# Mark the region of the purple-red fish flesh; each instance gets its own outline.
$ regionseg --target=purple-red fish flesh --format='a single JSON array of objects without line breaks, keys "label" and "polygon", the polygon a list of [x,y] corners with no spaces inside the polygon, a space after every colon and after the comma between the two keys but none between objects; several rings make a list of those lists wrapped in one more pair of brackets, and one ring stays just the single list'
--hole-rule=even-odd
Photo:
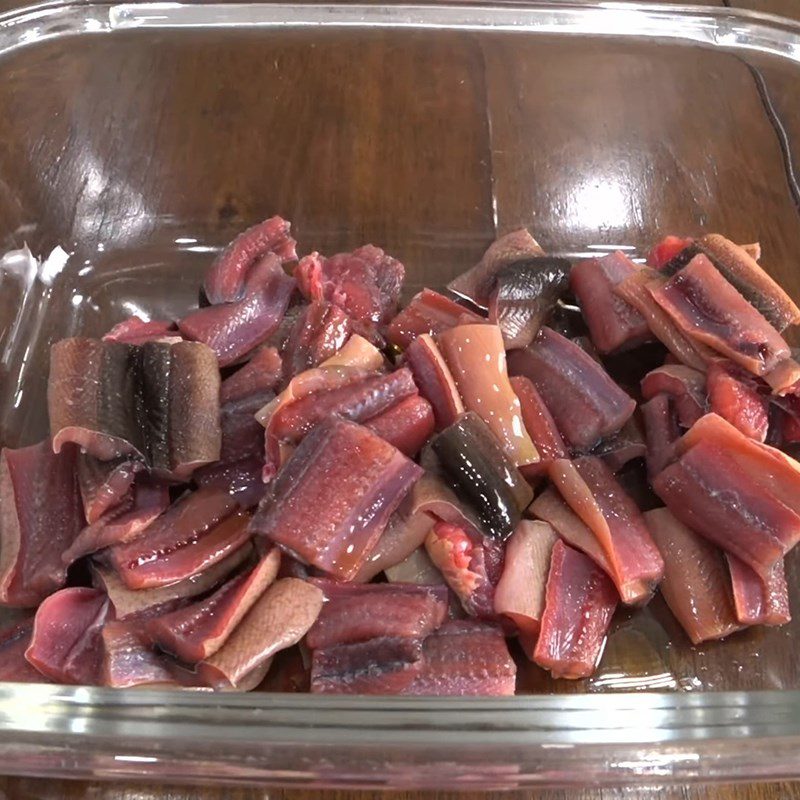
[{"label": "purple-red fish flesh", "polygon": [[788,588],[783,560],[779,559],[768,573],[762,577],[737,557],[727,554],[727,559],[733,591],[733,596],[737,620],[744,625],[763,625],[778,626],[788,623],[791,619],[789,604]]},{"label": "purple-red fish flesh", "polygon": [[543,399],[565,440],[575,449],[588,450],[602,439],[619,430],[632,415],[636,404],[610,377],[603,367],[577,345],[546,326],[529,347],[512,352],[509,356],[509,369],[513,375],[522,375],[530,379]]},{"label": "purple-red fish flesh", "polygon": [[[679,364],[666,364],[647,373],[641,382],[641,391],[644,400],[649,400],[661,393],[667,394],[677,415],[678,421],[683,428],[690,428],[706,412],[706,375],[701,371]],[[712,363],[708,369],[714,368]]]},{"label": "purple-red fish flesh", "polygon": [[141,462],[122,457],[111,461],[102,461],[81,452],[77,458],[77,473],[86,521],[91,524],[126,499],[134,482],[136,475],[144,466]]},{"label": "purple-red fish flesh", "polygon": [[617,593],[609,577],[586,555],[559,541],[554,544],[547,581],[544,612],[542,616],[539,637],[533,653],[533,661],[557,678],[576,679],[589,677],[593,673],[602,654],[608,629],[618,601]]},{"label": "purple-red fish flesh", "polygon": [[753,374],[762,375],[791,355],[788,345],[763,316],[724,278],[707,257],[701,254],[662,285],[648,288],[652,296],[680,330],[695,341],[708,346],[739,364]]},{"label": "purple-red fish flesh", "polygon": [[247,537],[248,516],[236,512],[237,503],[228,493],[213,489],[200,489],[184,496],[144,530],[141,536],[128,543],[117,545],[106,550],[106,557],[129,588],[140,589],[164,586],[190,576],[222,558],[243,544]]},{"label": "purple-red fish flesh", "polygon": [[283,262],[296,260],[296,242],[290,235],[290,223],[279,217],[275,216],[248,229],[236,237],[218,257],[207,274],[204,285],[206,297],[213,304],[236,301],[241,299],[245,291],[246,283],[254,268],[263,260],[273,254]]},{"label": "purple-red fish flesh", "polygon": [[675,617],[693,644],[724,637],[740,629],[732,600],[730,582],[722,554],[718,549],[683,524],[664,507],[645,512],[644,517],[664,559],[665,564],[664,577],[660,587],[661,594]]},{"label": "purple-red fish flesh", "polygon": [[68,446],[55,454],[48,440],[39,444],[15,450],[4,448],[0,454],[0,603],[13,606],[34,606],[63,585],[67,577],[60,554],[72,544],[84,524],[76,471],[76,448]]},{"label": "purple-red fish flesh", "polygon": [[101,679],[103,659],[102,629],[111,615],[111,609],[107,594],[96,589],[77,587],[63,589],[45,599],[36,612],[32,637],[24,657],[39,671],[56,682],[91,685],[98,683]]},{"label": "purple-red fish flesh", "polygon": [[310,302],[327,300],[341,307],[356,324],[359,332],[369,334],[386,325],[395,314],[405,273],[403,265],[379,248],[371,245],[366,245],[350,253],[343,253],[327,258],[315,252],[301,259],[294,274],[301,292]]},{"label": "purple-red fish flesh", "polygon": [[640,312],[614,292],[614,288],[640,269],[621,252],[617,251],[599,259],[588,259],[575,265],[570,274],[570,286],[580,305],[583,317],[589,329],[592,341],[598,351],[605,354],[637,346],[651,337],[647,322]]},{"label": "purple-red fish flesh", "polygon": [[242,299],[231,303],[222,303],[201,308],[178,321],[179,330],[186,338],[206,344],[216,355],[222,367],[236,363],[266,341],[279,326],[285,314],[295,287],[294,279],[285,273],[277,256],[272,255],[252,269],[258,273],[258,279],[248,286]]},{"label": "purple-red fish flesh", "polygon": [[558,460],[551,466],[550,477],[570,507],[592,531],[603,549],[611,569],[611,575],[623,601],[633,605],[647,603],[663,574],[664,564],[637,505],[625,491],[602,460],[595,457],[582,457],[574,461]]},{"label": "purple-red fish flesh", "polygon": [[324,591],[326,601],[316,622],[309,632],[306,641],[309,648],[315,649],[364,641],[380,637],[398,637],[415,638],[424,637],[438,628],[446,619],[448,594],[446,587],[396,584],[341,584],[328,580],[318,580],[314,583]]},{"label": "purple-red fish flesh", "polygon": [[207,658],[220,649],[240,622],[276,578],[280,564],[280,551],[272,547],[253,568],[230,579],[212,594],[196,602],[148,621],[145,629],[148,637],[162,649],[189,664],[195,663]]},{"label": "purple-red fish flesh", "polygon": [[352,333],[352,321],[345,311],[333,303],[324,300],[309,304],[295,321],[283,350],[283,376],[286,381],[304,371],[318,366],[341,349]]},{"label": "purple-red fish flesh", "polygon": [[431,403],[437,430],[442,430],[455,422],[458,417],[465,410],[451,371],[434,340],[428,333],[423,333],[410,343],[406,351],[406,360],[421,395]]},{"label": "purple-red fish flesh", "polygon": [[387,329],[387,340],[394,346],[405,350],[419,337],[423,335],[431,336],[462,324],[481,324],[484,318],[452,300],[430,289],[423,289],[393,318]]},{"label": "purple-red fish flesh", "polygon": [[331,419],[317,426],[303,441],[279,473],[261,504],[252,524],[253,531],[272,540],[294,557],[340,579],[347,580],[355,576],[379,538],[393,512],[422,473],[421,468],[388,443],[364,427],[339,419]]}]

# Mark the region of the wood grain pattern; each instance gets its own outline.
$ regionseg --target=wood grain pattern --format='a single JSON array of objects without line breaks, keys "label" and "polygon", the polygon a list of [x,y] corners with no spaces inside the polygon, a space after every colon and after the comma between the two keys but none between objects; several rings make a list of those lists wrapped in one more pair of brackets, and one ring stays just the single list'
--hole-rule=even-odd
[{"label": "wood grain pattern", "polygon": [[563,790],[501,793],[449,792],[427,793],[328,791],[320,792],[290,790],[164,786],[156,788],[147,784],[111,784],[0,778],[0,797],[4,800],[473,800],[795,800],[800,797],[800,788],[797,784],[783,783],[712,787],[677,787],[671,788],[651,787],[643,789]]},{"label": "wood grain pattern", "polygon": [[[136,304],[170,316],[189,306],[212,249],[254,220],[279,211],[292,219],[304,249],[338,250],[375,240],[410,266],[410,288],[444,282],[474,260],[495,232],[526,224],[550,250],[576,252],[593,245],[646,247],[655,231],[690,233],[714,227],[742,241],[761,240],[767,266],[799,297],[800,218],[790,170],[800,162],[800,108],[795,70],[768,58],[753,57],[756,74],[737,58],[688,48],[656,50],[641,44],[498,41],[466,34],[408,33],[401,48],[380,31],[350,39],[335,33],[311,37],[304,32],[236,37],[234,46],[199,32],[173,40],[166,34],[92,39],[67,55],[59,41],[42,45],[3,74],[0,97],[0,250],[27,242],[39,253],[61,242],[75,249],[73,268],[48,299],[48,322],[28,357],[43,364],[49,342],[76,329],[97,333]],[[530,665],[522,678],[528,691],[614,690],[620,672],[654,688],[735,688],[800,687],[800,669],[790,647],[800,634],[800,620],[783,630],[754,630],[721,644],[690,650],[662,602],[656,600],[643,614],[618,620],[599,675],[588,685],[554,683]],[[173,787],[0,778],[0,799],[237,800],[368,800],[410,800],[420,795]],[[796,783],[751,786],[535,793],[543,800],[606,800],[672,797],[688,800],[768,800],[800,797]],[[38,437],[45,426],[40,409],[44,376],[42,369],[25,372],[19,406],[4,413],[1,437],[10,444]],[[740,0],[734,5],[800,17],[796,0]],[[0,297],[0,320],[7,319],[20,298],[5,289]],[[788,577],[800,588],[800,562],[793,558]],[[200,247],[175,247],[175,238],[190,235]],[[479,796],[436,793],[436,800]],[[0,11],[15,6],[15,0],[0,0]],[[75,310],[78,287],[86,300]]]}]

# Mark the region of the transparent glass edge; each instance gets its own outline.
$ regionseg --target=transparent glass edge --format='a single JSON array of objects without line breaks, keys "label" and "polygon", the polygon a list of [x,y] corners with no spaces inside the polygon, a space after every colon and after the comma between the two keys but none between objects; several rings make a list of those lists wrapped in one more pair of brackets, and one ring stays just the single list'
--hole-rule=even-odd
[{"label": "transparent glass edge", "polygon": [[[76,776],[205,778],[240,783],[264,781],[293,785],[377,787],[388,783],[353,762],[333,772],[323,769],[330,749],[346,746],[355,754],[393,747],[410,762],[399,763],[393,786],[437,788],[457,779],[464,788],[502,788],[579,783],[640,783],[649,779],[685,781],[794,777],[800,773],[800,692],[572,695],[458,699],[348,698],[271,694],[223,695],[8,684],[0,685],[0,765],[6,773]],[[341,25],[468,29],[565,34],[673,38],[717,47],[754,50],[800,62],[800,24],[758,13],[727,9],[616,4],[479,6],[344,6],[125,4],[49,4],[25,8],[0,16],[0,55],[51,38],[140,27],[180,27]],[[509,767],[508,774],[472,775],[466,765],[453,762],[452,746],[480,749],[482,766]],[[304,748],[309,769],[280,769],[287,748]],[[566,752],[572,757],[569,776],[564,769]],[[197,753],[187,751],[188,742],[201,745]],[[234,757],[240,750],[247,764]],[[406,775],[410,764],[416,777]]]},{"label": "transparent glass edge", "polygon": [[396,5],[358,4],[307,5],[243,3],[135,3],[119,4],[91,3],[48,3],[26,7],[0,15],[0,55],[50,38],[137,28],[353,26],[494,31],[541,34],[646,37],[677,40],[719,48],[755,51],[800,62],[800,23],[776,16],[740,9],[697,6],[659,6],[631,3],[524,3],[439,5],[411,4]]}]

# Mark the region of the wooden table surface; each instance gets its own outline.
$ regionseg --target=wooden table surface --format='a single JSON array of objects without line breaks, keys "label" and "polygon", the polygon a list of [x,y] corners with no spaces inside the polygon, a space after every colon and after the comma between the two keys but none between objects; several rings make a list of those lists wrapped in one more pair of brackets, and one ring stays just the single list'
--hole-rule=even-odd
[{"label": "wooden table surface", "polygon": [[[437,165],[443,161],[442,154],[454,146],[466,161],[481,158],[481,141],[470,139],[470,127],[465,122],[469,116],[473,100],[465,90],[462,109],[459,97],[449,99],[455,111],[452,130],[442,132],[441,153],[430,153],[431,185],[424,190],[446,185],[455,199],[449,206],[453,219],[436,220],[443,230],[473,232],[472,238],[449,240],[444,257],[462,262],[469,261],[493,232],[494,226],[490,211],[476,199],[491,191],[496,204],[494,213],[499,214],[504,228],[531,223],[524,211],[531,208],[543,209],[540,218],[536,220],[537,233],[542,230],[545,245],[555,249],[567,247],[570,239],[580,238],[581,231],[574,226],[568,229],[563,226],[564,209],[556,206],[546,189],[558,180],[548,181],[548,165],[537,161],[535,175],[531,166],[510,161],[506,154],[518,152],[521,141],[533,138],[541,148],[558,153],[560,158],[569,159],[568,145],[562,145],[559,131],[552,128],[528,128],[525,123],[536,115],[520,113],[515,121],[514,114],[525,101],[525,93],[518,91],[518,80],[536,88],[529,93],[541,102],[543,97],[542,114],[557,112],[568,124],[570,112],[569,99],[564,93],[564,84],[549,86],[549,72],[507,70],[504,51],[488,46],[484,53],[485,78],[496,106],[489,111],[496,121],[490,169],[476,178],[468,171],[459,176],[436,174]],[[297,207],[291,219],[298,219],[313,240],[315,233],[322,237],[315,244],[325,250],[346,246],[353,231],[338,230],[326,215],[338,203],[345,205],[353,219],[363,220],[364,239],[374,236],[394,252],[393,245],[406,251],[397,254],[413,263],[420,253],[430,254],[431,244],[424,236],[425,221],[430,215],[429,209],[436,207],[435,200],[412,184],[399,183],[387,192],[385,187],[369,187],[370,169],[377,166],[373,160],[387,156],[370,146],[370,131],[360,130],[358,158],[364,170],[354,194],[330,195]],[[666,230],[685,231],[685,220],[691,218],[693,204],[703,204],[698,194],[722,193],[731,209],[729,217],[721,210],[716,220],[722,231],[739,234],[746,242],[759,236],[777,258],[793,266],[786,268],[782,278],[796,296],[800,296],[800,273],[794,266],[800,247],[800,227],[796,223],[799,197],[786,190],[781,199],[769,196],[770,214],[776,217],[772,233],[758,229],[760,198],[777,182],[785,181],[780,153],[777,158],[738,165],[742,169],[774,169],[764,174],[764,186],[750,186],[751,195],[742,187],[743,196],[737,197],[736,174],[720,174],[714,186],[687,186],[685,198],[677,194],[672,218],[659,220]],[[0,800],[76,800],[80,799],[103,800],[211,800],[260,800],[268,797],[274,800],[364,800],[374,795],[368,792],[315,792],[251,789],[225,789],[202,787],[157,787],[132,784],[58,781],[27,778],[0,778]],[[313,155],[286,150],[279,153],[278,160],[286,165],[284,172],[275,172],[268,162],[254,164],[252,181],[243,180],[232,193],[214,197],[214,212],[219,222],[248,218],[261,195],[277,186],[277,190],[308,179],[306,174],[321,175],[331,184],[330,165],[341,153],[336,150],[348,146],[351,132],[343,131],[341,137],[330,135],[330,150],[322,153],[322,160],[312,161]],[[85,184],[74,197],[69,196],[68,167],[61,164],[45,181],[64,182],[63,201],[66,210],[62,213],[48,206],[46,186],[41,186],[37,175],[23,175],[24,165],[30,162],[30,154],[20,151],[9,155],[19,167],[20,183],[25,189],[9,203],[0,181],[0,245],[4,245],[2,219],[22,224],[30,216],[53,214],[63,223],[63,229],[52,229],[37,242],[43,249],[50,235],[57,241],[76,236],[76,215],[70,210],[88,202]],[[696,800],[781,800],[800,797],[800,782],[736,786],[663,788],[652,786],[639,790],[587,789],[571,793],[560,791],[512,793],[513,797],[537,797],[546,800],[573,798],[577,800],[647,800],[651,798],[671,797]],[[772,121],[778,120],[788,133],[789,155],[796,163],[800,163],[800,152],[792,152],[792,142],[800,149],[800,105],[794,95],[785,91],[778,75],[771,72],[771,66],[766,63],[760,73],[768,94]],[[325,77],[305,76],[310,81],[321,81],[314,88],[328,103],[355,104],[361,125],[380,125],[382,118],[392,113],[391,105],[381,107],[381,95],[362,97],[335,94],[340,87],[325,83]],[[742,113],[729,124],[740,125],[743,137],[751,137],[770,148],[776,148],[774,133],[762,116],[756,121],[748,104],[759,100],[750,84],[748,97],[742,97],[741,106],[731,103],[725,113]],[[738,6],[800,18],[800,0],[708,0],[708,4]],[[202,185],[202,175],[197,173],[198,184],[180,197],[187,215],[202,216],[201,202],[214,193],[214,187]],[[603,129],[589,132],[594,135],[624,142],[630,120],[612,115],[605,119]],[[86,241],[107,239],[115,217],[105,215],[94,220],[90,216],[82,218],[84,224],[96,223],[95,227],[87,227],[80,231]],[[780,664],[773,678],[779,684],[800,685],[796,660],[790,657]],[[220,144],[227,157],[238,158],[240,149],[246,150],[249,145],[246,137],[239,138],[240,131],[230,130]],[[418,81],[423,98],[419,120],[411,120],[412,124],[424,125],[424,100],[435,96],[436,74],[411,76]],[[402,208],[405,215],[424,234],[420,240],[409,241],[403,229],[393,227],[394,208]],[[0,115],[0,141],[11,141],[13,137],[9,126],[13,125],[13,114]],[[290,86],[282,98],[286,108],[277,109],[278,118],[283,114],[298,113],[304,109],[295,108]],[[223,115],[236,106],[236,98],[226,98],[208,112]],[[657,140],[659,119],[641,121],[645,134]],[[620,153],[620,158],[648,158],[657,150],[642,148],[644,156],[631,143],[631,153]],[[14,431],[21,436],[28,427],[39,423],[22,417],[14,420]],[[420,796],[404,793],[373,794],[382,800],[407,800]],[[659,191],[660,163],[653,160],[653,186],[640,188],[654,192]],[[112,164],[120,173],[129,174],[132,167],[123,154]],[[110,74],[104,77],[106,96],[114,93],[117,76]],[[696,98],[697,103],[720,103],[721,109],[727,100],[710,95]],[[7,90],[11,94],[6,98],[0,85],[0,109],[15,101],[13,88]],[[108,114],[110,127],[116,124],[113,107],[95,109],[95,114]],[[181,141],[175,141],[176,182],[180,180],[180,151]],[[74,124],[66,114],[53,115],[53,126]],[[183,89],[191,91],[192,75],[190,70],[179,77]],[[381,135],[389,139],[386,153],[391,155],[404,149],[400,145],[392,149],[391,135],[383,129]],[[429,795],[436,800],[471,797],[463,794],[453,795],[443,792]],[[690,87],[692,69],[703,68],[687,59],[685,80]],[[648,207],[646,196],[641,205],[643,218],[656,213],[656,206]],[[158,94],[153,102],[168,104],[177,100],[173,96]],[[363,55],[365,71],[371,70],[370,59],[374,54],[366,50]],[[567,64],[559,64],[557,53],[550,64],[550,69],[567,69]],[[18,5],[17,0],[0,0],[0,10]],[[336,63],[336,54],[332,53],[330,69],[333,76],[341,66]],[[597,97],[597,118],[603,115],[603,97]],[[738,688],[750,688],[746,671]],[[564,169],[564,163],[555,158],[552,169]],[[146,120],[152,109],[142,107],[140,116]],[[140,188],[147,197],[148,185],[144,176]],[[746,213],[752,211],[754,223],[749,228]],[[680,154],[682,158],[690,157],[691,145],[687,144],[686,151]],[[787,632],[770,634],[776,636],[794,635],[794,627]],[[122,206],[131,200],[121,194],[118,200]],[[610,81],[627,79],[623,74],[609,77]],[[719,658],[730,658],[734,650],[728,649]],[[3,311],[2,303],[14,301],[0,297],[0,318]],[[129,132],[132,138],[144,134],[134,129]],[[385,76],[386,84],[392,87],[392,75]],[[314,219],[319,220],[321,232],[314,229]],[[643,237],[649,221],[640,225]],[[705,156],[700,150],[693,154],[699,159]],[[403,175],[403,165],[399,165],[397,174]],[[302,61],[298,60],[297,69],[303,71]],[[472,70],[475,65],[465,64],[465,70]],[[458,117],[459,108],[463,110],[464,120]],[[439,267],[445,271],[452,265],[444,264]],[[247,82],[246,73],[242,71],[241,80]],[[769,640],[762,640],[761,645],[769,646]],[[424,85],[428,82],[434,83],[433,89]],[[515,76],[510,80],[504,80],[509,74]],[[123,94],[118,103],[126,102]],[[632,240],[637,241],[635,229]],[[33,232],[34,242],[39,234]],[[690,664],[692,671],[698,666]],[[655,112],[657,101],[652,107]]]}]

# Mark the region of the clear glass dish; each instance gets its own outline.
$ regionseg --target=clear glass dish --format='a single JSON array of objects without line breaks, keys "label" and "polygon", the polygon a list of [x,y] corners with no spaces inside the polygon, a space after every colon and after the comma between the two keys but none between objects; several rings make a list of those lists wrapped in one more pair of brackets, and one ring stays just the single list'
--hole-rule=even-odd
[{"label": "clear glass dish", "polygon": [[[240,229],[275,212],[292,219],[302,250],[339,251],[372,240],[405,261],[410,293],[422,285],[438,286],[476,260],[493,235],[526,224],[549,252],[571,255],[621,247],[638,257],[659,233],[719,230],[741,242],[761,241],[766,266],[800,297],[800,193],[793,170],[800,146],[800,24],[726,8],[555,3],[473,5],[86,4],[50,3],[0,13],[0,252],[14,251],[0,260],[0,440],[13,447],[45,436],[47,352],[51,341],[80,332],[95,336],[126,315],[179,316],[196,301],[196,287],[213,254]],[[647,609],[617,620],[596,677],[578,684],[550,681],[536,667],[520,665],[520,696],[502,700],[335,698],[271,692],[218,695],[2,684],[0,688],[0,772],[7,773],[362,787],[487,788],[780,778],[800,775],[800,625],[746,631],[720,643],[692,649],[658,598]],[[800,598],[797,558],[789,559],[794,612]],[[38,268],[19,248],[50,257]]]}]

